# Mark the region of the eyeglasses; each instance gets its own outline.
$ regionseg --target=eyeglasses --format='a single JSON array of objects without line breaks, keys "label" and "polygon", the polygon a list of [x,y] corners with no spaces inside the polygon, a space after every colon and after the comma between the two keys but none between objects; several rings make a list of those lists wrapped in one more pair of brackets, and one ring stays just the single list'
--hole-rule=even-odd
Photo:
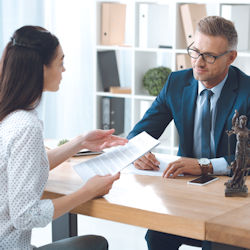
[{"label": "eyeglasses", "polygon": [[213,64],[216,60],[218,58],[222,56],[227,54],[228,53],[232,51],[230,50],[225,52],[217,56],[212,55],[207,53],[201,53],[198,51],[194,49],[190,48],[193,44],[194,42],[190,44],[187,49],[188,54],[191,58],[198,59],[200,55],[204,61],[210,64]]}]

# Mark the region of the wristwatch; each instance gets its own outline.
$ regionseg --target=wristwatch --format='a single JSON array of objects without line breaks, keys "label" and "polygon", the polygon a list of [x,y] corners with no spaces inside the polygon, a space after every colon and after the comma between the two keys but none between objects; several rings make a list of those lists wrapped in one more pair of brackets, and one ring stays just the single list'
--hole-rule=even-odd
[{"label": "wristwatch", "polygon": [[209,169],[211,162],[209,159],[205,158],[202,158],[198,159],[198,162],[200,166],[201,170],[203,176],[208,174],[209,173]]}]

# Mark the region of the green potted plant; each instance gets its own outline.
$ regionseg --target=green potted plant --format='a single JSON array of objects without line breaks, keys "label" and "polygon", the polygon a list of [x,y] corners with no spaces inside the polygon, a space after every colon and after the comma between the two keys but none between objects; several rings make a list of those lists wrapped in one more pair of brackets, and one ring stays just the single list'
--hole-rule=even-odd
[{"label": "green potted plant", "polygon": [[150,69],[146,72],[143,78],[143,85],[148,91],[150,95],[152,95],[157,96],[160,92],[164,85],[168,77],[171,72],[171,70],[170,68],[161,66],[162,67],[158,67]]},{"label": "green potted plant", "polygon": [[70,141],[67,139],[63,139],[59,141],[57,145],[58,146],[60,146]]}]

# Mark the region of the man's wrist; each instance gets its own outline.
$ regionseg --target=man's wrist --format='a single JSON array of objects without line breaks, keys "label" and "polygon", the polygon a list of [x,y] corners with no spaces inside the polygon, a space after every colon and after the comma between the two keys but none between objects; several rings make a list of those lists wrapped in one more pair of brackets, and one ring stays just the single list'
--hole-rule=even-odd
[{"label": "man's wrist", "polygon": [[213,168],[212,164],[210,160],[206,158],[201,158],[197,160],[200,168],[201,170],[201,175],[213,174]]},{"label": "man's wrist", "polygon": [[211,160],[208,168],[208,172],[209,174],[213,174],[213,166],[211,162]]}]

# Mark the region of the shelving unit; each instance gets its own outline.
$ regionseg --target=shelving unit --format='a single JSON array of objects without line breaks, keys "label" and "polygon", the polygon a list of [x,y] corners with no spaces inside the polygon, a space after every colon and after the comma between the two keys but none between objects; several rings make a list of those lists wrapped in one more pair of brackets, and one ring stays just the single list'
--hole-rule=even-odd
[{"label": "shelving unit", "polygon": [[[142,78],[146,71],[151,68],[161,66],[169,67],[174,71],[177,69],[176,54],[186,54],[186,44],[179,6],[182,4],[191,3],[206,4],[207,15],[221,15],[221,6],[225,4],[234,5],[245,5],[250,9],[250,1],[192,1],[163,0],[153,1],[141,1],[137,0],[117,1],[109,1],[107,2],[121,3],[126,4],[126,21],[125,42],[125,46],[106,46],[100,45],[101,6],[101,3],[108,1],[96,0],[96,45],[94,53],[94,78],[95,82],[94,93],[94,103],[95,107],[94,122],[96,128],[101,128],[101,97],[106,96],[114,98],[121,97],[125,99],[125,129],[124,136],[126,136],[136,123],[140,120],[145,107],[150,105],[154,101],[155,97],[149,95],[142,85]],[[131,87],[132,94],[114,94],[103,91],[98,70],[97,52],[105,50],[115,50],[116,52],[121,87]],[[166,129],[160,139],[161,143],[157,148],[158,153],[160,151],[171,154],[176,154],[178,147],[178,134],[172,121]],[[250,74],[250,44],[248,49],[243,51],[239,51],[238,56],[234,64],[248,74]],[[139,18],[142,4],[147,9],[148,17],[150,20],[146,30],[147,41],[140,41],[140,23]],[[248,25],[248,21],[242,20],[241,25]],[[170,48],[158,48],[159,45],[164,45]],[[239,36],[239,40],[244,38]]]}]

